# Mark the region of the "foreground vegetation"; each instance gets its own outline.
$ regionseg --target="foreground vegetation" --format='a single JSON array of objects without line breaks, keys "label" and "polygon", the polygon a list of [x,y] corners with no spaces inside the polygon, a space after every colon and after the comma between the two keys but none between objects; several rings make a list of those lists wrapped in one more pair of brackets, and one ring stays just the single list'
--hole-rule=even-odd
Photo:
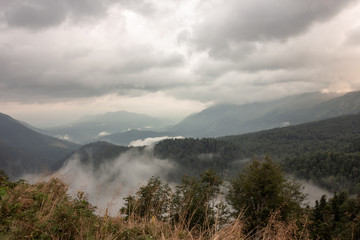
[{"label": "foreground vegetation", "polygon": [[267,157],[264,161],[255,160],[228,184],[224,183],[221,177],[212,171],[205,171],[198,177],[184,177],[180,184],[172,188],[157,178],[152,178],[134,194],[125,198],[125,203],[115,218],[107,215],[99,216],[94,213],[95,209],[87,200],[85,193],[79,192],[76,197],[70,197],[67,193],[67,186],[58,178],[32,185],[24,181],[9,182],[5,174],[0,173],[0,239],[145,239],[286,239],[360,239],[360,196],[350,199],[347,194],[342,192],[329,199],[324,196],[312,208],[303,204],[305,198],[300,185],[285,178],[279,166]]}]

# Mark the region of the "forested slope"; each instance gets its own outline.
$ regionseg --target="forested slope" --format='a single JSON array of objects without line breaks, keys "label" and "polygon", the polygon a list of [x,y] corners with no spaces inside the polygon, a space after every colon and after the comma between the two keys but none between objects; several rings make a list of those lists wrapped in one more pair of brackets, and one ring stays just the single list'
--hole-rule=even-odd
[{"label": "forested slope", "polygon": [[20,176],[25,173],[34,172],[39,172],[50,168],[57,161],[74,150],[79,147],[79,145],[41,134],[25,126],[21,123],[7,115],[0,113],[0,165],[2,169],[6,171],[11,178],[15,178]]},{"label": "forested slope", "polygon": [[286,172],[302,179],[308,179],[332,191],[337,191],[344,188],[350,193],[359,193],[360,145],[360,114],[357,114],[295,126],[280,128],[249,134],[216,138],[192,139],[194,138],[164,140],[147,150],[143,147],[132,148],[119,146],[103,142],[98,142],[86,145],[74,153],[80,160],[82,164],[92,164],[95,170],[104,162],[110,163],[121,154],[129,151],[133,151],[151,158],[155,158],[170,161],[175,167],[168,171],[167,176],[172,180],[179,181],[184,173],[195,176],[208,169],[212,169],[226,177],[231,177],[238,173],[252,158],[256,157],[261,159],[268,155],[281,164]]},{"label": "forested slope", "polygon": [[[280,128],[242,135],[237,135],[213,139],[186,139],[166,140],[159,143],[155,146],[155,154],[163,158],[171,158],[186,165],[190,169],[197,169],[202,164],[207,163],[207,167],[212,168],[224,174],[233,175],[246,164],[248,160],[255,157],[262,158],[267,154],[280,163],[287,172],[300,178],[310,180],[332,191],[347,190],[351,193],[358,193],[360,189],[359,179],[360,159],[360,114],[357,114],[288,127]],[[202,158],[207,154],[207,158]]]},{"label": "forested slope", "polygon": [[231,142],[241,147],[241,152],[244,157],[265,154],[267,153],[279,158],[283,158],[287,156],[294,157],[308,152],[331,151],[355,151],[359,149],[360,139],[360,114],[356,114],[320,121],[303,124],[300,125],[274,129],[248,134],[223,137],[219,139]]}]

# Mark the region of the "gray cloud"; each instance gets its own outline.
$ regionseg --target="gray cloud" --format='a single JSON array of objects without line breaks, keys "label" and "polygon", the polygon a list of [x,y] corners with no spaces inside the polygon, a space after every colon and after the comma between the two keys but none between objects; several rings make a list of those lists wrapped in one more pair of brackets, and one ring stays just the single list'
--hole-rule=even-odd
[{"label": "gray cloud", "polygon": [[[176,52],[168,53],[159,53],[148,47],[138,47],[130,50],[122,49],[113,52],[105,52],[104,61],[98,61],[99,53],[86,47],[71,48],[59,56],[56,50],[40,50],[35,46],[25,50],[16,48],[10,45],[0,45],[0,101],[7,101],[34,102],[54,101],[78,98],[98,96],[114,93],[122,95],[138,95],[145,92],[153,92],[183,84],[176,74],[177,68],[181,68],[185,62],[182,54]],[[174,75],[170,79],[167,71],[173,71]]]},{"label": "gray cloud", "polygon": [[[58,25],[63,21],[66,16],[64,5],[59,1],[45,1],[41,2],[29,1],[29,2],[20,4],[16,6],[15,4],[11,4],[9,8],[5,12],[6,19],[9,26],[22,27],[24,28],[37,29],[45,28],[54,25]],[[54,9],[58,9],[57,10],[54,15]]]},{"label": "gray cloud", "polygon": [[357,2],[354,0],[346,0],[342,1],[332,0],[306,0],[302,1],[292,0],[286,1],[270,0],[238,1],[233,0],[225,2],[220,2],[205,9],[205,20],[195,26],[193,35],[191,40],[199,50],[210,50],[210,53],[215,56],[225,57],[234,54],[238,48],[238,43],[244,42],[269,41],[282,41],[305,32],[315,23],[324,21],[334,16],[347,6],[350,2]]},{"label": "gray cloud", "polygon": [[4,103],[58,103],[75,101],[95,101],[108,98],[124,101],[136,101],[152,94],[159,95],[171,101],[171,107],[184,100],[201,106],[222,102],[240,103],[266,100],[309,91],[329,90],[333,91],[356,90],[360,88],[358,78],[360,71],[356,63],[360,61],[358,50],[360,36],[357,24],[360,5],[350,6],[355,0],[303,0],[256,0],[252,1],[188,0],[178,1],[154,0],[104,0],[54,1],[48,0],[0,0],[0,101]]},{"label": "gray cloud", "polygon": [[85,20],[89,20],[100,17],[105,15],[107,9],[113,1],[109,0],[102,1],[98,0],[76,0],[78,1],[66,0],[59,1],[53,0],[39,0],[33,1],[31,0],[15,1],[2,0],[3,7],[0,11],[3,18],[7,23],[9,27],[16,27],[35,30],[43,29],[59,25],[68,19],[75,21]]},{"label": "gray cloud", "polygon": [[135,57],[130,57],[124,61],[113,66],[109,68],[109,72],[114,74],[125,73],[129,74],[136,73],[136,74],[156,68],[168,68],[179,67],[184,63],[184,59],[182,55],[178,53],[173,53],[169,55],[159,54],[154,54],[149,51],[145,51],[141,52],[137,51],[131,55]]}]

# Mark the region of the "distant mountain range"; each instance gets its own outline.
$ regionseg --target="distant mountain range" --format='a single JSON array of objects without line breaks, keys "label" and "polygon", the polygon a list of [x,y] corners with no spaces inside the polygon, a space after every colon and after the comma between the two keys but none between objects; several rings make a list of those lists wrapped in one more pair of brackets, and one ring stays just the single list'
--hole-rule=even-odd
[{"label": "distant mountain range", "polygon": [[180,135],[174,132],[158,131],[138,130],[133,129],[128,131],[107,135],[99,139],[100,141],[104,141],[115,144],[125,146],[127,146],[132,142],[140,139],[153,138],[166,136],[171,137],[175,137]]},{"label": "distant mountain range", "polygon": [[79,145],[41,134],[27,127],[22,123],[14,119],[7,115],[0,113],[0,168],[4,170],[11,178],[16,178],[25,173],[39,172],[45,170],[51,170],[53,164],[65,157],[65,156],[79,147]]},{"label": "distant mountain range", "polygon": [[351,92],[344,95],[324,93],[308,93],[284,98],[264,103],[253,103],[240,105],[230,104],[226,104],[210,107],[198,113],[192,114],[176,125],[168,126],[163,120],[145,115],[122,111],[116,112],[111,112],[94,116],[86,116],[71,125],[47,129],[42,133],[63,139],[83,144],[98,141],[107,141],[116,144],[127,146],[132,141],[148,138],[167,136],[202,137],[215,137],[246,133],[279,127],[326,119],[347,114],[355,114],[360,112],[360,92]]},{"label": "distant mountain range", "polygon": [[178,124],[167,129],[170,131],[177,132],[183,136],[194,137],[215,137],[254,132],[262,130],[320,120],[340,116],[347,114],[355,114],[360,112],[360,92],[352,92],[341,96],[335,94],[315,93],[310,93],[289,97],[266,103],[255,103],[240,105],[221,105],[208,108],[196,114],[191,115]]},{"label": "distant mountain range", "polygon": [[[133,129],[143,130],[158,129],[163,129],[166,125],[167,121],[162,120],[144,114],[140,114],[123,111],[119,111],[117,112],[108,112],[104,114],[86,116],[67,126],[63,126],[46,129],[42,132],[44,133],[59,138],[82,144],[100,140],[106,136],[115,133],[121,133]],[[119,143],[124,143],[124,141],[120,139]]]},{"label": "distant mountain range", "polygon": [[[352,92],[341,96],[332,94],[311,93],[288,97],[267,103],[256,103],[241,105],[220,105],[209,108],[188,117],[178,124],[167,128],[164,122],[156,118],[145,115],[121,111],[92,116],[86,116],[69,126],[43,130],[33,128],[25,123],[16,120],[4,114],[0,114],[0,168],[5,170],[12,177],[17,177],[26,172],[41,171],[46,168],[59,168],[71,153],[81,146],[58,138],[73,140],[81,143],[86,142],[106,141],[114,144],[126,146],[131,142],[141,139],[150,138],[182,136],[187,137],[213,137],[234,135],[276,128],[281,129],[274,129],[276,135],[281,133],[284,126],[293,125],[341,116],[360,113],[360,92]],[[246,157],[252,154],[269,152],[276,153],[278,149],[265,148],[261,151],[260,143],[264,146],[270,146],[273,140],[269,140],[269,144],[263,144],[258,136],[254,139],[238,140],[248,135],[243,135],[239,138],[224,138],[223,140],[231,139],[238,146],[244,147],[248,143],[253,142],[254,149],[249,148],[248,155],[241,151],[242,156]],[[184,145],[178,148],[178,153],[191,146]],[[287,143],[292,142],[287,138],[281,138]],[[306,148],[311,148],[314,143],[310,143]],[[50,134],[59,138],[44,135]],[[98,157],[101,158],[102,154],[98,152]],[[195,161],[197,157],[193,158],[190,162]],[[292,149],[286,144],[286,149]],[[331,147],[332,142],[328,142]],[[341,136],[340,132],[336,133]]]}]

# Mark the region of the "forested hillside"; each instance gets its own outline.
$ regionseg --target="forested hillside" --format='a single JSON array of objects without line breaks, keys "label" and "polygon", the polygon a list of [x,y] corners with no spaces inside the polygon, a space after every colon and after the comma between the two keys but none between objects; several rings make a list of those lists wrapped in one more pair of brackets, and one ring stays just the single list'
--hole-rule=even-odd
[{"label": "forested hillside", "polygon": [[[256,157],[262,158],[267,154],[282,164],[284,168],[289,174],[293,174],[297,177],[310,180],[332,191],[337,191],[341,189],[346,189],[351,193],[357,193],[360,191],[359,187],[360,151],[360,114],[357,114],[295,126],[280,128],[248,134],[231,136],[214,139],[186,139],[166,140],[159,143],[155,146],[155,154],[163,158],[171,158],[180,161],[191,169],[196,169],[200,162],[209,162],[208,166],[218,170],[224,174],[229,174],[231,175],[244,165],[248,159]],[[209,154],[207,160],[201,159],[205,154]],[[210,156],[215,159],[212,162]],[[210,142],[213,144],[206,144]]]},{"label": "forested hillside", "polygon": [[[104,142],[98,142],[86,145],[74,153],[83,165],[93,165],[95,171],[104,163],[112,163],[120,154],[131,151],[144,156],[144,162],[146,158],[155,158],[169,161],[174,167],[166,170],[166,175],[169,180],[180,181],[183,173],[195,176],[208,169],[213,169],[222,176],[232,177],[253,158],[263,159],[266,154],[281,164],[286,172],[299,178],[309,180],[331,191],[346,190],[350,193],[359,193],[360,145],[360,114],[358,114],[294,126],[274,129],[250,134],[230,136],[221,138],[185,139],[172,139],[164,140],[149,148],[142,147],[132,148],[119,146]],[[70,157],[69,155],[64,161]]]},{"label": "forested hillside", "polygon": [[52,165],[80,146],[79,145],[41,134],[27,127],[21,123],[7,115],[0,113],[0,165],[2,169],[6,171],[11,178],[15,178],[20,176],[25,173],[38,172],[47,170],[51,170]]},{"label": "forested hillside", "polygon": [[243,156],[251,156],[264,154],[268,153],[275,157],[281,158],[289,156],[290,157],[294,157],[308,152],[331,151],[356,151],[360,140],[360,114],[356,114],[320,121],[303,124],[300,125],[273,129],[249,134],[224,137],[220,139],[231,142],[241,147]]}]

